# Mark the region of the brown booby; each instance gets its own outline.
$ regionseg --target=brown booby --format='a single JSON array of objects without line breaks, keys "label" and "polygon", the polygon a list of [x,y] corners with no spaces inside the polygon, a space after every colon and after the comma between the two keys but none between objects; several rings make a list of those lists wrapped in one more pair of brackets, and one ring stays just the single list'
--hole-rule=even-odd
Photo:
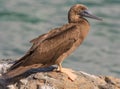
[{"label": "brown booby", "polygon": [[[28,70],[36,68],[41,68],[48,67],[52,65],[58,65],[58,70],[61,72],[65,72],[69,75],[66,70],[63,69],[65,68],[62,68],[61,64],[65,58],[69,56],[83,41],[87,35],[89,31],[90,27],[90,25],[88,21],[87,21],[85,17],[86,17],[98,20],[102,20],[102,19],[98,17],[93,15],[89,12],[87,7],[85,5],[79,4],[75,4],[77,5],[72,6],[69,11],[68,14],[68,23],[58,28],[53,29],[47,33],[40,36],[30,41],[33,45],[32,46],[24,56],[15,62],[3,76],[10,78],[20,75],[24,73]],[[71,78],[72,80],[72,77]]]}]

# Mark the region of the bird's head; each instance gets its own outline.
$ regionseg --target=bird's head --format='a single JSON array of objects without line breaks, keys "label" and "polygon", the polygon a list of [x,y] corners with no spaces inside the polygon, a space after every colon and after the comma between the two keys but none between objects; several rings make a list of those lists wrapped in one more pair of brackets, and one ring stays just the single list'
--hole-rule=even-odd
[{"label": "bird's head", "polygon": [[98,20],[102,20],[102,19],[96,16],[92,15],[92,14],[85,5],[79,4],[75,4],[77,5],[72,6],[68,13],[68,17],[69,23],[73,22],[77,22],[81,21],[86,17]]}]

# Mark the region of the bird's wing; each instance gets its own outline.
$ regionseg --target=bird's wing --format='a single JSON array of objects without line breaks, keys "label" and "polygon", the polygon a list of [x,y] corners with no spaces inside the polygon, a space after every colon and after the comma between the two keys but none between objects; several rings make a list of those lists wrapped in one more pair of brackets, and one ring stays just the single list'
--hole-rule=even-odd
[{"label": "bird's wing", "polygon": [[33,45],[30,50],[31,51],[33,51],[37,46],[38,48],[38,44],[39,45],[46,40],[56,36],[63,33],[64,32],[77,27],[75,26],[77,25],[71,24],[68,24],[64,25],[60,28],[56,28],[52,30],[47,33],[40,36],[30,41],[30,43],[33,43]]},{"label": "bird's wing", "polygon": [[[10,69],[9,67],[9,71],[14,69],[26,62],[29,58],[28,57],[32,54],[36,52],[34,51],[38,48],[36,47],[39,47],[40,43],[41,44],[46,40],[61,34],[65,32],[66,31],[76,28],[76,25],[72,24],[67,24],[65,25],[64,25],[60,28],[56,28],[47,33],[40,36],[30,41],[32,43],[33,43],[32,47],[31,47],[29,51],[28,49],[28,52],[20,59],[15,62],[11,67]],[[46,54],[41,54],[44,55]],[[67,48],[68,50],[68,47]]]},{"label": "bird's wing", "polygon": [[40,42],[38,43],[41,43],[46,40],[59,34],[63,33],[63,32],[75,27],[75,25],[73,24],[65,24],[67,25],[63,25],[61,28],[57,28],[53,29],[47,33],[40,36],[30,41],[30,43],[34,43],[33,44]]}]

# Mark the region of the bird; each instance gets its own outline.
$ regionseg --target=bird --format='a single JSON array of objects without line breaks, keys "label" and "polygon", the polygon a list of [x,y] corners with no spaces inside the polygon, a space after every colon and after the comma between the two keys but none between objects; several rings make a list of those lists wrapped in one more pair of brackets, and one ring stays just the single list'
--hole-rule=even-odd
[{"label": "bird", "polygon": [[[8,70],[5,74],[2,74],[7,78],[12,78],[14,77],[22,74],[29,70],[37,68],[43,68],[48,67],[52,65],[57,65],[58,67],[58,69],[57,70],[61,72],[65,72],[63,66],[62,68],[62,63],[66,57],[67,57],[76,49],[77,49],[86,37],[87,36],[90,29],[90,24],[86,18],[90,18],[98,20],[102,20],[101,18],[94,15],[88,10],[87,6],[86,6],[82,4],[76,4],[72,6],[68,12],[68,23],[67,23],[60,27],[56,28],[55,28],[44,34],[39,36],[29,42],[33,44],[32,45],[31,47],[27,52],[27,53],[13,64]],[[69,71],[67,74],[69,75]]]}]

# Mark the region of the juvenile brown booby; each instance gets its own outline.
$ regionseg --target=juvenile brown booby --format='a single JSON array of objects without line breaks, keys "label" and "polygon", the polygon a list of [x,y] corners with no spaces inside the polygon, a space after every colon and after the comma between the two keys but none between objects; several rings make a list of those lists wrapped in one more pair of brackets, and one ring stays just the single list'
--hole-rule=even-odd
[{"label": "juvenile brown booby", "polygon": [[72,6],[69,11],[68,14],[68,23],[66,24],[61,27],[53,29],[47,33],[40,36],[36,38],[31,41],[29,41],[33,44],[32,46],[26,54],[21,58],[14,63],[4,75],[5,76],[9,78],[11,78],[19,75],[22,74],[28,70],[36,68],[40,68],[47,67],[53,65],[58,65],[58,67],[59,71],[64,72],[62,67],[61,64],[66,57],[70,55],[83,41],[87,35],[89,31],[90,27],[89,23],[88,22],[85,18],[86,17],[98,20],[101,20],[101,18],[95,16],[90,13],[89,12],[87,7],[81,4],[77,4],[73,6]]}]

